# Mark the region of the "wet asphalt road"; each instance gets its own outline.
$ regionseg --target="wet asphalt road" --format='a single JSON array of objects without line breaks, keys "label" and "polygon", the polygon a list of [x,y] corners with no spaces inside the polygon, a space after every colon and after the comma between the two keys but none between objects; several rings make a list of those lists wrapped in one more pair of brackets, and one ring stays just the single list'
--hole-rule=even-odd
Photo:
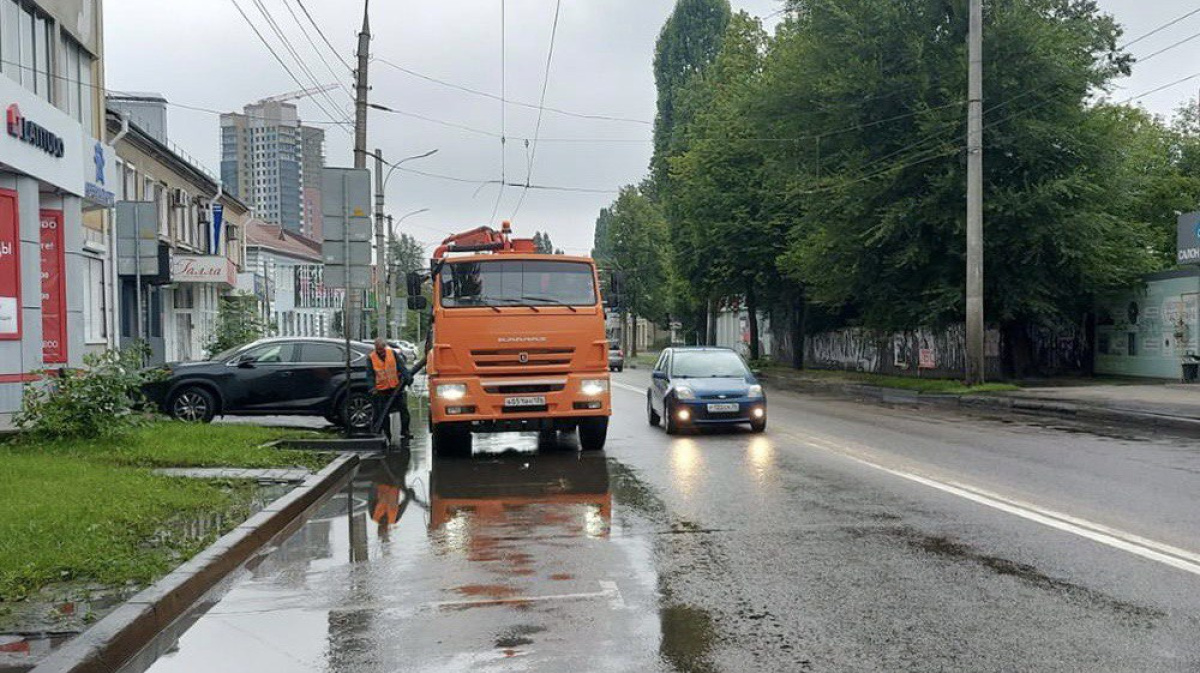
[{"label": "wet asphalt road", "polygon": [[177,632],[163,637],[134,669],[161,672],[268,671],[1200,671],[1200,555],[1200,477],[1200,452],[1192,441],[1101,428],[1051,427],[1020,420],[979,418],[773,393],[766,435],[739,431],[671,437],[645,423],[643,371],[615,375],[613,424],[605,454],[580,455],[572,437],[534,454],[536,436],[501,435],[477,441],[473,459],[432,459],[423,435],[406,451],[366,460],[352,485],[326,502],[309,522],[233,580]]}]

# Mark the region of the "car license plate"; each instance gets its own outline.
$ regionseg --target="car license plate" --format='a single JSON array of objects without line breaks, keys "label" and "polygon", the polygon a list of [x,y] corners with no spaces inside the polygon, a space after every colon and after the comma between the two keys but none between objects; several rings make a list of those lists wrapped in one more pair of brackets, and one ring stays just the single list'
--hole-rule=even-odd
[{"label": "car license plate", "polygon": [[726,413],[739,411],[739,404],[735,403],[711,403],[707,405],[707,410],[712,413]]},{"label": "car license plate", "polygon": [[506,397],[504,401],[504,407],[546,406],[546,398],[543,396],[520,396],[518,397]]}]

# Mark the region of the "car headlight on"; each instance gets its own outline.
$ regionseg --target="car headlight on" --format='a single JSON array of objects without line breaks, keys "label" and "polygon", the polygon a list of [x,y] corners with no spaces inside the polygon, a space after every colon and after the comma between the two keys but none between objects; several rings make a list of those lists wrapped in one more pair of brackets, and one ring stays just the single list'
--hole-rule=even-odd
[{"label": "car headlight on", "polygon": [[763,389],[761,385],[756,384],[749,386],[747,396],[752,398],[763,397]]},{"label": "car headlight on", "polygon": [[441,399],[452,401],[459,400],[466,396],[467,388],[465,384],[443,384],[437,386],[437,397]]},{"label": "car headlight on", "polygon": [[675,388],[675,395],[677,399],[682,399],[686,400],[695,398],[694,392],[690,387],[684,386],[679,386]]},{"label": "car headlight on", "polygon": [[609,381],[605,379],[589,379],[581,381],[581,394],[588,396],[595,396],[603,394],[609,390]]}]

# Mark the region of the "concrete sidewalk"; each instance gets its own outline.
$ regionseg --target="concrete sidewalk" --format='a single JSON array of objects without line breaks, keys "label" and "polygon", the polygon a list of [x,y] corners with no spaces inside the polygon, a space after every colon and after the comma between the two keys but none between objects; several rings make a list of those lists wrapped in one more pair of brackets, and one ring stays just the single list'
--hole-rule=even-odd
[{"label": "concrete sidewalk", "polygon": [[889,404],[933,405],[985,411],[994,411],[1096,420],[1111,423],[1168,429],[1200,437],[1200,385],[1172,383],[1136,382],[1125,380],[1110,382],[1104,379],[1067,379],[1068,385],[1044,385],[1008,392],[955,395],[918,392],[823,376],[807,376],[801,371],[773,370],[764,382],[770,388],[804,392],[834,394]]}]

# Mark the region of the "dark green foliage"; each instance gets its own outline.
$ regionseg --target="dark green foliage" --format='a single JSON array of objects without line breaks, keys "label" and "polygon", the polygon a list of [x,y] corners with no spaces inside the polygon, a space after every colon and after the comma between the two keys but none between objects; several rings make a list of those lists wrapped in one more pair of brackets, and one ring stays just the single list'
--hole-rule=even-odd
[{"label": "dark green foliage", "polygon": [[143,345],[122,350],[113,349],[100,353],[87,354],[84,358],[84,369],[76,370],[65,369],[37,372],[43,379],[25,386],[21,410],[15,415],[14,424],[34,440],[86,438],[109,438],[121,435],[145,420],[146,416],[138,410],[142,407],[141,386],[162,374],[143,367],[150,350]]}]

